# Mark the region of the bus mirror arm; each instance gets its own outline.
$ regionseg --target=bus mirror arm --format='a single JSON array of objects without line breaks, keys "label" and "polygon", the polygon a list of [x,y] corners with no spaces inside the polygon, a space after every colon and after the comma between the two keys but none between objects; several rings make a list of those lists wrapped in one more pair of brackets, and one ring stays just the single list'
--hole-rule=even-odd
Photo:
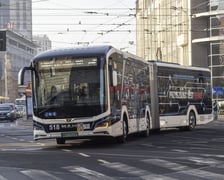
[{"label": "bus mirror arm", "polygon": [[112,74],[113,78],[113,86],[117,86],[117,72],[115,71],[113,71],[113,76]]},{"label": "bus mirror arm", "polygon": [[26,71],[28,70],[32,70],[32,69],[31,65],[30,67],[24,67],[21,69],[20,70],[18,74],[18,85],[24,85],[24,76]]},{"label": "bus mirror arm", "polygon": [[113,87],[117,86],[117,73],[114,69],[113,71],[113,67],[114,66],[110,65],[108,67],[109,72],[109,76],[111,84],[109,84],[113,86]]}]

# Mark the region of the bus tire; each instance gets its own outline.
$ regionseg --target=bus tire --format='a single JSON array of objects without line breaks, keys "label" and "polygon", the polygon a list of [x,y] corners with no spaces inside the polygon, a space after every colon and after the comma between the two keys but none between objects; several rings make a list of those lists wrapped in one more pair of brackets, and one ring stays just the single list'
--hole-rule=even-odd
[{"label": "bus tire", "polygon": [[63,138],[56,138],[57,145],[58,144],[65,144],[65,139]]},{"label": "bus tire", "polygon": [[196,117],[194,112],[192,111],[190,111],[189,116],[189,126],[187,128],[188,131],[191,131],[195,129],[196,123]]},{"label": "bus tire", "polygon": [[127,122],[124,118],[122,125],[122,131],[123,131],[122,135],[118,137],[117,141],[120,143],[125,143],[127,141],[128,129]]},{"label": "bus tire", "polygon": [[146,121],[147,125],[146,130],[145,130],[140,134],[144,137],[148,137],[150,133],[150,119],[148,115],[147,114]]}]

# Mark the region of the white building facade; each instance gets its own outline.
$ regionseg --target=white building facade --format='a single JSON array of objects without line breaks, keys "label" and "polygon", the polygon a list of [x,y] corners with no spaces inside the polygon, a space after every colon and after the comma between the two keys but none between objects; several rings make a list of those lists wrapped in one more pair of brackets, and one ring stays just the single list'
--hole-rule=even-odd
[{"label": "white building facade", "polygon": [[[32,0],[0,0],[0,33],[2,37],[0,39],[0,43],[2,47],[0,53],[0,96],[4,96],[9,98],[9,101],[13,102],[19,95],[17,89],[17,85],[18,73],[21,68],[30,64],[32,57],[36,55],[36,46],[32,40]],[[27,77],[27,83],[29,80]]]},{"label": "white building facade", "polygon": [[37,46],[37,53],[38,53],[48,50],[52,48],[52,43],[50,39],[49,39],[47,35],[43,34],[41,35],[35,35],[33,36],[33,40]]}]

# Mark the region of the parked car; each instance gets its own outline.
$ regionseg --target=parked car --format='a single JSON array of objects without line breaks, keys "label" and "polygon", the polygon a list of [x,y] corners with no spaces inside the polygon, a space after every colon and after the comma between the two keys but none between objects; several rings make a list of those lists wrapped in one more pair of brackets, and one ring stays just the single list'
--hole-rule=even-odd
[{"label": "parked car", "polygon": [[17,111],[14,104],[12,103],[3,103],[5,104],[0,104],[0,120],[12,120],[10,121],[16,120],[18,115],[17,116]]}]

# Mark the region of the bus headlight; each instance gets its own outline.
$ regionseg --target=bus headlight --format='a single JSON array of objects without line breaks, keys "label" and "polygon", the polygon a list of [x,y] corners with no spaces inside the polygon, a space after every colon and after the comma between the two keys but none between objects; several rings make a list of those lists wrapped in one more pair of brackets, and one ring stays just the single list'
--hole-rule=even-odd
[{"label": "bus headlight", "polygon": [[109,117],[105,118],[97,122],[95,128],[107,128],[120,120],[120,118],[118,117]]},{"label": "bus headlight", "polygon": [[111,124],[109,118],[106,118],[98,122],[97,123],[95,128],[108,128],[110,125]]}]

